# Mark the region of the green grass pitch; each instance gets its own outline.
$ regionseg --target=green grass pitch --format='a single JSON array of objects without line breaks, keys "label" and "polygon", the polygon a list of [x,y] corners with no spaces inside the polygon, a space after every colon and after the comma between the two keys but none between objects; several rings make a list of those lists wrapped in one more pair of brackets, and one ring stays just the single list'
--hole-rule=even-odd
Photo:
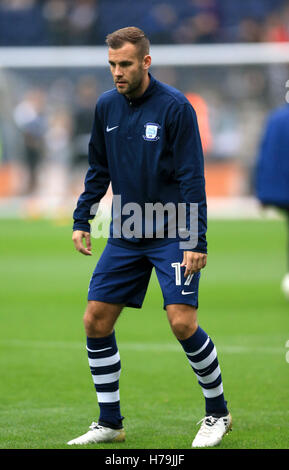
[{"label": "green grass pitch", "polygon": [[[63,225],[44,220],[1,220],[0,245],[1,304],[0,353],[1,382],[0,417],[0,449],[65,449],[67,441],[87,431],[90,423],[98,418],[98,406],[85,352],[85,337],[82,321],[89,279],[105,243],[103,239],[93,240],[93,257],[86,257],[76,252],[72,244],[70,222]],[[289,364],[286,360],[286,343],[289,339],[289,305],[280,290],[280,282],[287,268],[286,237],[285,222],[277,220],[245,221],[212,221],[208,225],[209,254],[207,267],[202,272],[200,287],[199,325],[212,337],[218,351],[226,399],[233,418],[233,431],[224,438],[219,448],[228,449],[284,449],[289,447],[288,423],[289,419]],[[108,449],[188,449],[198,429],[196,423],[204,416],[204,401],[201,390],[180,346],[171,333],[162,304],[161,291],[153,273],[142,311],[125,308],[116,326],[117,339],[122,361],[120,384],[121,404],[127,436],[125,443],[101,445],[97,447]]]}]

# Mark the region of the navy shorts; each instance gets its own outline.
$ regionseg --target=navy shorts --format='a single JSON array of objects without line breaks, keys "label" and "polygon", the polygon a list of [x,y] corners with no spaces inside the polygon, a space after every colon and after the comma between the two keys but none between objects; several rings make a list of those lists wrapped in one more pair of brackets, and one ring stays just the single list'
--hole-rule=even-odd
[{"label": "navy shorts", "polygon": [[198,290],[199,286],[200,272],[184,277],[185,267],[180,266],[183,259],[183,251],[179,247],[179,241],[168,243],[157,247],[153,246],[141,248],[129,248],[118,246],[108,242],[97,264],[90,281],[88,292],[88,300],[102,301],[103,302],[124,304],[128,307],[141,308],[146,293],[152,270],[154,267],[162,291],[163,299],[163,309],[169,304],[187,304],[198,307]]}]

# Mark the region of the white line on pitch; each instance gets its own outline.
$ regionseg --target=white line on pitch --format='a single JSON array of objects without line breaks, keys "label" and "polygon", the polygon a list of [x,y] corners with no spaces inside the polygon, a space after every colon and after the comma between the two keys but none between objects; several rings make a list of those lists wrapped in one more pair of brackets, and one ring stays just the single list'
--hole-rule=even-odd
[{"label": "white line on pitch", "polygon": [[[15,348],[66,349],[85,349],[85,344],[80,342],[49,341],[29,340],[18,340],[0,340],[0,345]],[[166,352],[175,352],[182,351],[180,344],[166,343],[155,343],[145,342],[137,343],[123,342],[119,341],[118,345],[120,351],[143,351]],[[252,346],[230,345],[218,344],[217,349],[220,353],[229,354],[246,354],[250,353],[273,354],[279,354],[284,352],[284,347],[264,346]]]}]

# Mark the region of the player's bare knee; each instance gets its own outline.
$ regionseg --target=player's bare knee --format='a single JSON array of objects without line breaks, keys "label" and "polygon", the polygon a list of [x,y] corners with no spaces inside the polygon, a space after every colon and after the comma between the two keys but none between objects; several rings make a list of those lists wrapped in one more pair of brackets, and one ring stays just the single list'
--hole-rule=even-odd
[{"label": "player's bare knee", "polygon": [[186,322],[183,318],[180,319],[176,319],[171,322],[171,327],[173,332],[177,338],[182,340],[186,339],[196,332],[197,326],[195,323],[190,323]]},{"label": "player's bare knee", "polygon": [[198,326],[196,310],[195,308],[188,306],[183,306],[179,305],[177,306],[171,306],[167,309],[168,317],[172,331],[178,339],[182,340],[186,339],[192,335],[197,330]]},{"label": "player's bare knee", "polygon": [[83,321],[86,332],[88,336],[105,336],[107,331],[106,324],[104,320],[104,312],[96,305],[88,304],[83,317]]},{"label": "player's bare knee", "polygon": [[103,337],[107,336],[112,333],[113,329],[113,326],[102,318],[95,317],[91,315],[85,313],[83,320],[86,333],[88,337]]},{"label": "player's bare knee", "polygon": [[100,302],[94,301],[89,301],[86,309],[84,315],[83,320],[85,329],[87,336],[96,337],[103,337],[107,336],[112,333],[116,320],[121,310],[121,306],[112,305]]}]

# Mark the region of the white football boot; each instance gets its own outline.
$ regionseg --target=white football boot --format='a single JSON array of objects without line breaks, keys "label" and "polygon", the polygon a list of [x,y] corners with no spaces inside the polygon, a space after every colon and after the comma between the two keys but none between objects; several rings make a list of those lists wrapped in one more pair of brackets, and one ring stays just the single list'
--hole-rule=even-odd
[{"label": "white football boot", "polygon": [[212,416],[205,416],[202,420],[197,423],[198,424],[202,422],[201,426],[194,440],[193,439],[192,447],[205,447],[214,446],[218,445],[221,441],[224,435],[228,433],[232,428],[232,418],[230,413],[226,416],[217,418]]},{"label": "white football boot", "polygon": [[125,433],[124,429],[114,429],[102,426],[97,423],[93,422],[90,426],[90,430],[86,433],[72,440],[71,440],[66,444],[71,445],[83,445],[95,443],[106,442],[120,442],[125,440]]}]

